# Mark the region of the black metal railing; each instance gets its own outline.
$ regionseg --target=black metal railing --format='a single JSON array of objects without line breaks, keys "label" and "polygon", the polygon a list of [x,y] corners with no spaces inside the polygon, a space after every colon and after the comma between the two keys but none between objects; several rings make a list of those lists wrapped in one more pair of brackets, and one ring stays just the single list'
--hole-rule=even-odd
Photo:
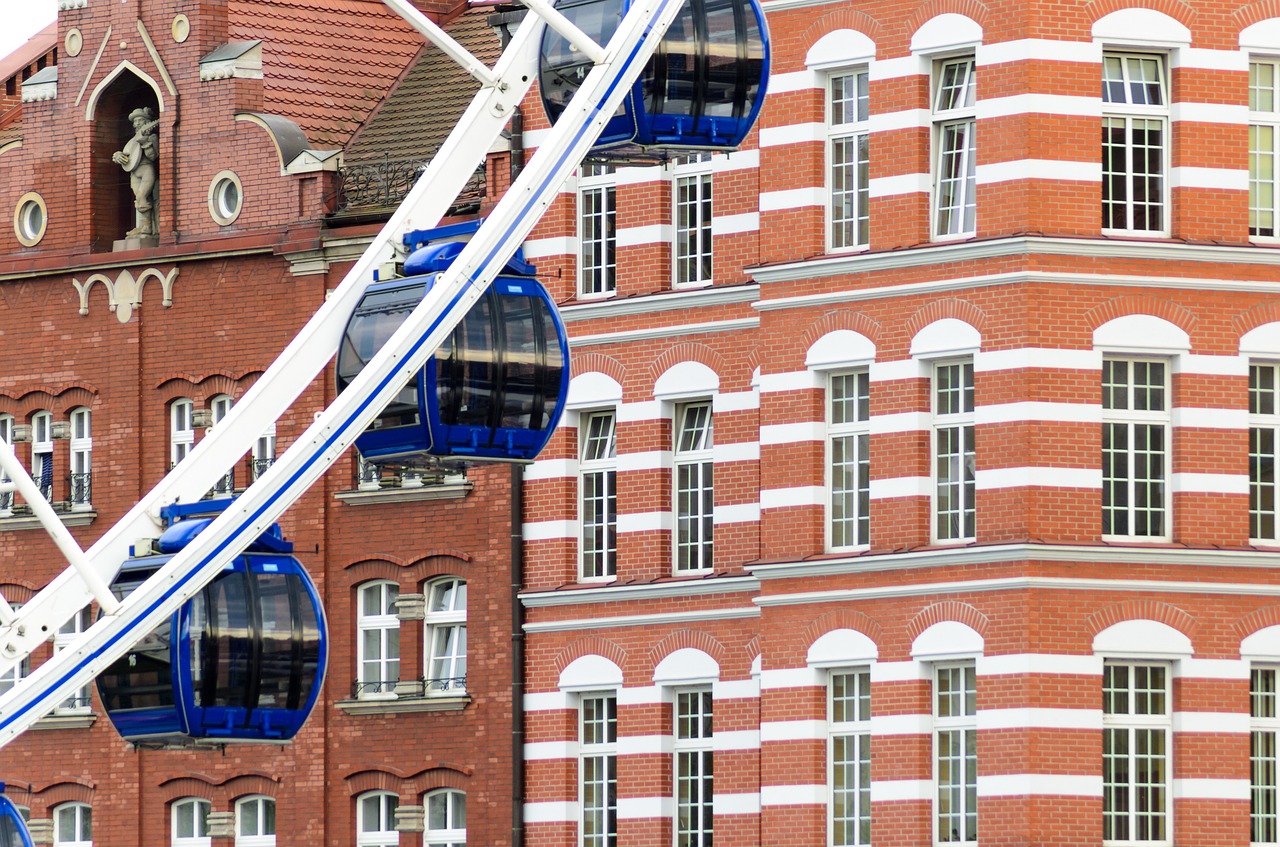
[{"label": "black metal railing", "polygon": [[464,692],[466,688],[466,676],[444,678],[424,679],[424,687],[427,693],[457,692],[458,693]]},{"label": "black metal railing", "polygon": [[78,474],[72,473],[70,477],[69,485],[70,495],[70,501],[72,505],[90,505],[91,499],[92,473],[82,473]]},{"label": "black metal railing", "polygon": [[400,683],[398,679],[396,680],[372,681],[354,680],[352,690],[352,697],[356,699],[373,695],[395,693]]},{"label": "black metal railing", "polygon": [[274,462],[273,458],[265,459],[251,459],[251,468],[252,478],[255,482]]},{"label": "black metal railing", "polygon": [[[421,158],[402,159],[385,158],[376,161],[348,163],[338,169],[335,210],[339,215],[395,209],[407,195],[429,163],[435,151]],[[472,175],[450,208],[447,214],[459,214],[479,206],[486,193],[486,170],[483,163]]]}]

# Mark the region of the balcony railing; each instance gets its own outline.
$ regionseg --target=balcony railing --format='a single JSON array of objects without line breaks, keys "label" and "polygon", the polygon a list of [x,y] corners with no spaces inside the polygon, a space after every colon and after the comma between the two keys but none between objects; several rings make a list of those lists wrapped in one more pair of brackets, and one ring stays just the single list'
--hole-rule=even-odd
[{"label": "balcony railing", "polygon": [[73,474],[70,477],[70,502],[73,507],[88,507],[91,502],[92,473]]},{"label": "balcony railing", "polygon": [[251,472],[253,481],[255,481],[274,463],[274,459],[270,458],[256,458],[250,460],[251,464]]},{"label": "balcony railing", "polygon": [[365,697],[393,694],[397,691],[400,680],[370,681],[354,680],[352,691],[352,698],[359,699]]},{"label": "balcony railing", "polygon": [[[434,152],[422,158],[392,159],[344,164],[338,171],[335,213],[347,215],[388,211],[398,206],[430,162]],[[482,164],[473,174],[448,211],[450,215],[466,213],[478,207],[486,192],[486,167]]]}]

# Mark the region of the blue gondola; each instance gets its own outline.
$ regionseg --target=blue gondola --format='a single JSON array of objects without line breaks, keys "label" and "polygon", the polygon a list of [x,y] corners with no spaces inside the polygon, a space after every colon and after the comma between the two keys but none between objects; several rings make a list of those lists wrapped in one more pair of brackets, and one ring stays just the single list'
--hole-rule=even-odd
[{"label": "blue gondola", "polygon": [[[765,15],[757,0],[687,0],[627,97],[623,107],[607,124],[596,145],[596,150],[632,145],[648,148],[731,149],[740,145],[752,128],[764,99],[770,64],[770,53]],[[590,60],[554,30],[547,28],[542,41],[540,68],[542,98],[548,117],[554,123],[593,65]],[[601,45],[612,35],[631,0],[563,0],[556,8]]]},{"label": "blue gondola", "polygon": [[[366,461],[412,463],[433,456],[464,460],[531,461],[545,445],[562,414],[569,383],[567,335],[552,300],[535,277],[535,269],[518,256],[512,259],[443,345],[355,443]],[[395,331],[464,247],[459,241],[429,243],[413,252],[403,266],[407,277],[371,284],[350,320],[337,359],[338,390],[342,391]],[[426,238],[447,230],[415,234]]]},{"label": "blue gondola", "polygon": [[4,795],[5,785],[0,782],[0,847],[34,847],[32,838],[20,810],[9,797]]},{"label": "blue gondola", "polygon": [[[198,594],[97,678],[98,688],[105,710],[119,733],[129,741],[164,746],[185,746],[199,742],[288,741],[299,731],[318,699],[327,661],[327,633],[319,593],[301,563],[290,555],[292,546],[274,525]],[[209,517],[187,517],[172,524],[156,543],[159,553],[126,560],[111,589],[122,599],[165,564],[213,520]],[[180,510],[208,512],[210,500],[192,507],[170,507],[168,517],[183,517]]]}]

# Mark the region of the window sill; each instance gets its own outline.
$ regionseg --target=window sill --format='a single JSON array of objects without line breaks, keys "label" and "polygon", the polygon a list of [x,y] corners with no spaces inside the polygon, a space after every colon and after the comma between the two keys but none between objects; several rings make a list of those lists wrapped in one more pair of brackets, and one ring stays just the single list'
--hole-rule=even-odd
[{"label": "window sill", "polygon": [[474,484],[469,480],[464,479],[412,487],[400,487],[366,491],[354,490],[339,492],[334,495],[336,499],[353,506],[422,501],[459,499],[465,497],[471,490]]},{"label": "window sill", "polygon": [[343,700],[335,703],[335,707],[351,715],[385,715],[430,712],[463,711],[471,701],[470,694],[460,693],[456,695],[424,697],[404,697],[395,699]]},{"label": "window sill", "polygon": [[[42,529],[43,525],[35,515],[11,515],[0,519],[0,532],[33,530]],[[97,513],[93,510],[86,511],[59,511],[57,514],[64,526],[71,527],[87,526],[96,519]]]},{"label": "window sill", "polygon": [[33,724],[30,728],[37,730],[86,729],[93,726],[97,719],[97,715],[91,712],[84,713],[50,714]]}]

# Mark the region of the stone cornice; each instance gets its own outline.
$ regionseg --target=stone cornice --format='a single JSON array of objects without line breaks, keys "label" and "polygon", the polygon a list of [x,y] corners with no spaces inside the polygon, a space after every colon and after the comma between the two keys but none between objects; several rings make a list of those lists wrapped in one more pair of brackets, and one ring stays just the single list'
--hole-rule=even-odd
[{"label": "stone cornice", "polygon": [[545,592],[533,592],[521,595],[521,603],[527,608],[541,608],[615,602],[749,592],[759,591],[759,580],[752,576],[727,576],[696,579],[673,580],[668,582],[634,585],[605,585],[587,588],[576,588]]},{"label": "stone cornice", "polygon": [[695,309],[730,304],[755,302],[759,296],[759,286],[752,284],[676,291],[618,299],[580,302],[560,307],[560,314],[566,324],[582,321]]}]

